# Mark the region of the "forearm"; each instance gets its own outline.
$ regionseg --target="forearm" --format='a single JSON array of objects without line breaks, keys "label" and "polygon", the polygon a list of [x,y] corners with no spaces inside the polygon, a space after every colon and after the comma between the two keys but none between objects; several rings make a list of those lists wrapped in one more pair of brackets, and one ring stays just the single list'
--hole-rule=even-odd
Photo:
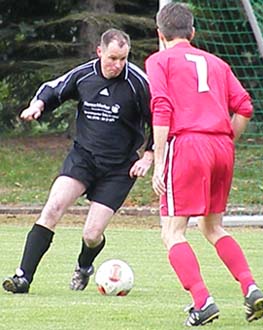
[{"label": "forearm", "polygon": [[149,162],[152,162],[154,158],[154,154],[153,151],[147,150],[145,150],[143,155],[142,158]]},{"label": "forearm", "polygon": [[164,179],[165,154],[165,150],[168,137],[169,130],[169,126],[155,126],[153,127],[154,135],[154,170],[152,180],[152,185],[153,189],[158,196],[160,196],[164,194],[166,190]]},{"label": "forearm", "polygon": [[168,139],[169,127],[167,126],[154,126],[154,161],[155,165],[163,165],[164,163],[165,151],[166,143]]},{"label": "forearm", "polygon": [[234,133],[234,142],[238,141],[238,140],[243,132],[244,132],[250,120],[251,119],[238,114],[234,114],[232,117],[231,124],[232,122],[232,126]]}]

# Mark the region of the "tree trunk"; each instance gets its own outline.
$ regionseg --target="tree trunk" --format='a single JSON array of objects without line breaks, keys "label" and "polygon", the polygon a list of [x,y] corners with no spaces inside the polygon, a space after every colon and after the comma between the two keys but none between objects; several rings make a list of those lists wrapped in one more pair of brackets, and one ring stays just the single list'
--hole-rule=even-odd
[{"label": "tree trunk", "polygon": [[[104,27],[99,20],[97,24],[89,24],[89,22],[83,23],[80,32],[80,40],[86,42],[87,46],[83,49],[80,50],[80,56],[87,56],[87,60],[91,58],[96,56],[96,49],[98,45],[100,40],[100,36],[104,31],[108,29],[108,27]],[[83,3],[84,8],[96,14],[100,13],[104,14],[113,13],[115,12],[114,5],[114,1],[110,0],[104,1],[106,0],[84,0]]]}]

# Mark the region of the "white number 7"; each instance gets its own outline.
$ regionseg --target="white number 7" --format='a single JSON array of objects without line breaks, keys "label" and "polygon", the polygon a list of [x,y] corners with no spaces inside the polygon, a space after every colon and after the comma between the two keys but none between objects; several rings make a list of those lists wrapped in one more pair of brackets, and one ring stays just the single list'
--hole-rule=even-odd
[{"label": "white number 7", "polygon": [[193,62],[195,63],[198,81],[198,92],[204,92],[209,91],[210,88],[209,87],[207,81],[208,76],[207,67],[207,63],[205,57],[201,55],[185,54],[186,60],[189,61]]}]

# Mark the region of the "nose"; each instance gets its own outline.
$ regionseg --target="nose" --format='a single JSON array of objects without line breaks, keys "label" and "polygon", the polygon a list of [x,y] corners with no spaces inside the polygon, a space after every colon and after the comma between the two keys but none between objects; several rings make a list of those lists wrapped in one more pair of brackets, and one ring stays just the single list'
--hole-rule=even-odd
[{"label": "nose", "polygon": [[121,68],[121,61],[119,60],[118,59],[115,63],[115,67],[119,69]]}]

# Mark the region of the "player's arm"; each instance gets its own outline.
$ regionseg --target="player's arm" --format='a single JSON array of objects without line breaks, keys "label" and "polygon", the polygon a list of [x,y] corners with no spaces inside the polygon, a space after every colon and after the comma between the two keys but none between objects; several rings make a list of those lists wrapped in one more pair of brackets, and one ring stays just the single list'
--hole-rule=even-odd
[{"label": "player's arm", "polygon": [[155,126],[153,127],[154,135],[154,171],[152,179],[152,185],[153,189],[157,195],[161,195],[165,193],[166,190],[164,182],[164,177],[165,155],[165,150],[167,142],[169,130],[169,126]]},{"label": "player's arm", "polygon": [[232,116],[231,124],[232,122],[232,126],[234,133],[234,142],[238,141],[238,140],[242,134],[245,130],[250,120],[250,118],[245,117],[236,113]]},{"label": "player's arm", "polygon": [[72,70],[61,76],[51,81],[43,83],[37,91],[30,104],[28,108],[24,109],[20,115],[20,118],[27,121],[37,120],[41,115],[43,111],[51,111],[55,109],[61,105],[65,101],[69,99],[77,99],[76,82],[77,76],[74,70]]},{"label": "player's arm", "polygon": [[152,183],[153,189],[157,195],[161,195],[165,193],[166,190],[164,182],[165,151],[167,143],[170,127],[171,115],[173,111],[172,103],[168,94],[166,70],[163,65],[158,59],[158,53],[157,56],[152,56],[146,60],[146,71],[149,77],[151,96],[151,109],[153,116],[153,128],[154,150],[154,171],[152,179]]},{"label": "player's arm", "polygon": [[137,176],[138,177],[144,177],[147,173],[151,166],[153,162],[153,140],[152,121],[150,107],[150,93],[148,84],[147,80],[142,77],[141,81],[142,87],[139,91],[140,99],[139,97],[140,103],[140,108],[142,112],[143,117],[148,129],[146,136],[145,145],[145,149],[142,157],[137,161],[134,164],[130,170],[130,176],[133,177]]},{"label": "player's arm", "polygon": [[148,150],[150,155],[151,154],[153,149],[153,140],[152,119],[152,115],[150,107],[150,98],[151,98],[150,94],[149,83],[148,78],[145,73],[141,76],[140,82],[140,86],[137,91],[139,102],[140,109],[142,113],[144,121],[145,122],[147,131],[146,130],[145,149],[147,152]]},{"label": "player's arm", "polygon": [[45,105],[43,101],[41,100],[36,100],[35,102],[31,102],[28,108],[24,109],[20,115],[20,118],[26,121],[28,121],[37,120],[41,115],[41,114],[44,110]]},{"label": "player's arm", "polygon": [[249,93],[248,93],[235,76],[229,66],[228,75],[229,99],[229,108],[233,113],[231,121],[232,127],[234,134],[234,140],[235,142],[239,139],[241,135],[245,130],[252,116],[253,112],[253,107]]},{"label": "player's arm", "polygon": [[131,168],[129,173],[130,177],[144,177],[147,173],[151,166],[153,161],[153,151],[147,150],[146,150],[141,158],[135,162]]}]

